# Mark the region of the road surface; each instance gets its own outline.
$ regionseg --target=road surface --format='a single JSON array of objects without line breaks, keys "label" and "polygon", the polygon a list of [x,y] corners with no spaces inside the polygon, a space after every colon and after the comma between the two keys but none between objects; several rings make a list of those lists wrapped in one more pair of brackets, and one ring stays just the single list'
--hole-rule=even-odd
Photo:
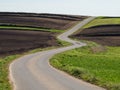
[{"label": "road surface", "polygon": [[87,45],[86,44],[76,41],[69,39],[68,36],[72,34],[72,33],[76,31],[84,25],[88,23],[89,22],[95,18],[93,17],[89,17],[91,18],[86,19],[78,24],[68,31],[64,33],[57,37],[60,39],[71,43],[73,44],[71,46],[54,49],[46,51],[44,51],[28,55],[22,56],[24,57],[19,58],[16,60],[11,64],[10,65],[10,77],[11,81],[13,84],[14,90],[104,90],[104,89],[94,85],[88,83],[81,80],[79,80],[61,71],[55,69],[51,66],[49,64],[49,59],[54,55],[58,53],[64,52],[64,51],[76,48],[81,47],[85,45]]}]

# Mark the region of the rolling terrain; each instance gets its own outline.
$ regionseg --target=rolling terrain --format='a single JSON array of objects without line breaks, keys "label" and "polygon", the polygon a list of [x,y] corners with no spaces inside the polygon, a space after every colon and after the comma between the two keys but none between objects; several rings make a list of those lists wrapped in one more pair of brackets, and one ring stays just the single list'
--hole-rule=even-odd
[{"label": "rolling terrain", "polygon": [[57,35],[76,24],[77,22],[82,20],[88,17],[82,16],[77,16],[67,15],[49,14],[45,14],[27,13],[15,13],[1,12],[0,15],[0,56],[4,56],[8,55],[21,53],[26,51],[38,48],[43,48],[53,46],[61,46],[56,38],[56,34]]},{"label": "rolling terrain", "polygon": [[[0,13],[0,90],[11,90],[12,88],[11,86],[8,78],[9,70],[8,68],[11,62],[15,59],[23,55],[23,52],[26,52],[31,50],[33,51],[29,53],[37,52],[43,50],[48,47],[55,46],[65,45],[65,42],[62,41],[62,42],[56,39],[56,35],[57,35],[64,32],[66,28],[67,29],[68,29],[76,24],[80,21],[88,17],[80,16],[65,15],[51,14],[44,14],[26,13],[9,13],[5,12],[7,13]],[[42,49],[43,47],[44,49]],[[20,71],[19,69],[18,71]],[[33,50],[34,49],[36,50]]]},{"label": "rolling terrain", "polygon": [[88,82],[93,83],[97,85],[101,86],[107,89],[108,90],[120,90],[120,69],[119,71],[120,63],[120,22],[120,18],[118,17],[96,17],[96,18],[81,28],[76,32],[72,35],[70,37],[79,40],[77,41],[82,40],[82,41],[87,43],[87,45],[83,47],[79,48],[78,48],[61,53],[54,56],[52,58],[50,61],[51,65],[71,75],[76,77],[77,78],[82,79]]},{"label": "rolling terrain", "polygon": [[65,47],[63,47],[46,51],[44,51],[28,55],[26,55],[22,57],[15,60],[10,66],[10,74],[11,80],[14,86],[14,90],[106,90],[102,88],[96,86],[82,81],[74,78],[64,73],[57,70],[50,66],[49,61],[50,58],[54,55],[58,53],[64,52],[64,51],[80,47],[87,45],[78,41],[75,41],[68,38],[68,36],[72,34],[72,33],[76,31],[84,25],[94,19],[94,17],[89,17],[91,18],[86,19],[83,21],[79,23],[69,30],[58,36],[58,38],[62,40],[67,41],[73,44],[73,45]]},{"label": "rolling terrain", "polygon": [[[20,53],[37,48],[43,48],[53,46],[58,46],[60,45],[56,37],[59,33],[65,32],[64,33],[58,36],[59,39],[72,43],[72,46],[65,47],[46,51],[36,53],[28,55],[22,56],[24,57],[19,58],[10,65],[10,79],[13,83],[15,90],[40,90],[38,89],[47,90],[55,90],[59,88],[59,90],[97,90],[104,90],[104,89],[87,83],[80,80],[80,81],[72,77],[71,77],[64,73],[54,69],[48,63],[50,58],[54,55],[58,53],[63,52],[65,53],[59,54],[52,58],[50,63],[55,67],[64,71],[78,78],[83,79],[88,82],[93,83],[106,88],[112,90],[111,88],[116,89],[114,90],[119,90],[119,70],[116,75],[119,65],[119,51],[120,42],[119,44],[120,38],[120,27],[117,22],[117,24],[108,24],[104,21],[105,25],[100,24],[99,20],[98,20],[96,25],[91,26],[89,21],[93,20],[92,23],[96,23],[93,19],[96,17],[90,17],[85,20],[86,16],[61,15],[55,14],[46,14],[24,13],[0,13],[0,55],[3,56]],[[10,86],[3,81],[7,81],[7,75],[4,70],[8,65],[16,56],[13,57],[7,57],[3,60],[0,58],[1,73],[2,77],[0,75],[0,88],[5,89],[9,88],[10,90]],[[102,45],[92,44],[85,46],[87,44],[72,40],[67,37],[80,28],[84,29],[80,32],[77,32],[70,37],[76,38],[82,40],[87,40],[96,42]],[[106,18],[108,17],[102,18],[103,20],[108,21],[112,17]],[[73,27],[69,31],[63,32],[68,28]],[[73,50],[66,52],[63,51],[73,49]],[[113,47],[104,47],[105,46],[115,46]],[[113,21],[118,21],[113,18],[112,19]],[[86,27],[87,22],[89,27]],[[117,65],[114,68],[113,65]],[[6,68],[6,72],[9,70]],[[75,50],[74,48],[79,48]],[[97,51],[94,50],[97,49]],[[116,54],[117,51],[117,56]]]}]

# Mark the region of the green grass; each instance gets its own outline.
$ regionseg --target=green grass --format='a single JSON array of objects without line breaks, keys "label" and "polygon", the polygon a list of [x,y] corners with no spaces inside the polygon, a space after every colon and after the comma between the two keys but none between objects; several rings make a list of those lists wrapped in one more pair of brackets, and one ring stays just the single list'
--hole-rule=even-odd
[{"label": "green grass", "polygon": [[52,65],[57,68],[62,70],[76,77],[81,79],[81,78],[86,81],[89,82],[96,84],[100,86],[105,87],[110,90],[120,90],[120,47],[106,47],[107,49],[106,51],[94,53],[92,51],[93,46],[96,47],[98,46],[95,44],[91,44],[93,45],[86,46],[81,48],[75,49],[68,51],[65,52],[60,54],[55,55],[50,61],[51,65]]},{"label": "green grass", "polygon": [[25,30],[29,30],[40,31],[53,32],[59,32],[57,33],[62,32],[65,30],[59,30],[53,29],[43,28],[31,27],[20,26],[16,26],[10,25],[12,26],[6,25],[0,25],[0,29],[14,29]]},{"label": "green grass", "polygon": [[10,55],[12,56],[3,57],[5,58],[0,58],[0,90],[11,90],[12,88],[9,83],[8,74],[8,67],[10,62],[14,59],[20,56],[18,55]]},{"label": "green grass", "polygon": [[95,19],[89,23],[84,26],[83,28],[88,28],[92,26],[106,25],[111,24],[120,24],[120,18],[105,18],[99,17]]},{"label": "green grass", "polygon": [[57,39],[58,44],[61,46],[67,46],[71,45],[71,43],[64,41]]}]

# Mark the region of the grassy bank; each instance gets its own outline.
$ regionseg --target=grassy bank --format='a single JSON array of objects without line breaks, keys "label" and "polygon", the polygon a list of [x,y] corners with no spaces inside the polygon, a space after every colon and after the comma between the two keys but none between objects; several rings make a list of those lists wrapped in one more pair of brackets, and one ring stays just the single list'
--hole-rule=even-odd
[{"label": "grassy bank", "polygon": [[105,87],[110,90],[120,90],[120,69],[119,71],[120,63],[120,47],[106,47],[106,49],[100,48],[103,50],[96,51],[92,50],[95,48],[99,48],[102,46],[98,46],[95,44],[89,44],[91,45],[80,48],[64,52],[65,53],[58,54],[51,59],[50,61],[51,65],[52,65],[57,68],[66,72],[76,77],[84,80],[88,82],[93,83],[100,86]]},{"label": "grassy bank", "polygon": [[8,67],[10,62],[16,58],[20,56],[21,55],[10,55],[12,56],[3,57],[5,58],[0,58],[0,90],[11,90],[12,88],[9,83],[8,76],[9,72],[8,74]]},{"label": "grassy bank", "polygon": [[117,18],[108,18],[102,17],[98,17],[92,21],[84,26],[83,28],[88,28],[92,26],[96,26],[103,25],[114,24],[112,25],[116,24],[114,25],[119,24],[120,24],[120,18],[118,17],[119,18],[115,17]]}]

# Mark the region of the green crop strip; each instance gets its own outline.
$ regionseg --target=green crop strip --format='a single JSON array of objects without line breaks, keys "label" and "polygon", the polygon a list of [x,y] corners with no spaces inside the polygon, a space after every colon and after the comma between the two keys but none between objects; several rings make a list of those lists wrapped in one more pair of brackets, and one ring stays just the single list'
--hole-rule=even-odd
[{"label": "green crop strip", "polygon": [[111,25],[116,25],[120,24],[120,18],[119,17],[117,18],[118,17],[114,18],[103,18],[105,17],[101,18],[103,17],[99,17],[95,19],[89,23],[84,26],[83,28],[88,28],[94,26],[104,25],[108,25],[113,24]]},{"label": "green crop strip", "polygon": [[62,32],[64,31],[62,30],[50,29],[43,28],[33,27],[29,27],[17,26],[0,26],[0,29],[11,29],[15,30],[13,29],[23,30],[27,30],[36,31],[40,31],[53,32],[59,32],[57,33]]}]

